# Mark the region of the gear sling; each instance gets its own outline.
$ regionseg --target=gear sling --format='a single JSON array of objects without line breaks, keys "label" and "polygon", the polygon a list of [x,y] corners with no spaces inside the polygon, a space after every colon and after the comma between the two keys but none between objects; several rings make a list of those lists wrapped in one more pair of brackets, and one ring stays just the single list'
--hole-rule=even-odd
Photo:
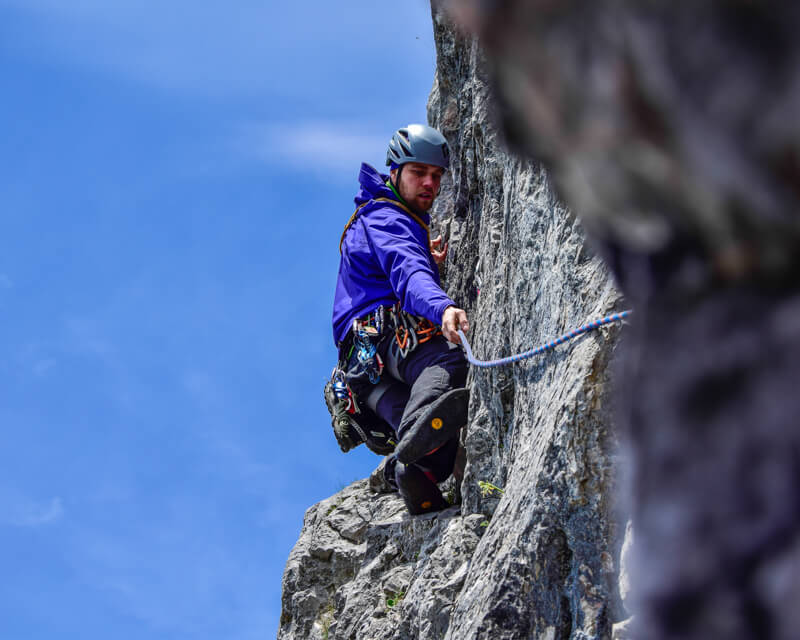
[{"label": "gear sling", "polygon": [[434,337],[442,334],[441,329],[426,319],[415,316],[401,309],[399,303],[389,308],[382,306],[360,318],[353,319],[353,327],[339,348],[339,360],[325,386],[324,395],[331,416],[334,433],[342,451],[346,452],[364,442],[370,450],[381,455],[392,453],[396,444],[394,429],[382,419],[353,392],[351,385],[360,381],[362,388],[367,380],[379,397],[380,389],[376,386],[389,384],[380,380],[385,367],[376,346],[385,339],[393,340],[389,348],[394,351],[398,361]]}]

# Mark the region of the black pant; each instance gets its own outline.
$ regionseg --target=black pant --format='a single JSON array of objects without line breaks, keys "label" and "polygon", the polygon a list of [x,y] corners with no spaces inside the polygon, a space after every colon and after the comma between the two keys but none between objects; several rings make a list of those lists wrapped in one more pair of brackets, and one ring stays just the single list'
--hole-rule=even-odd
[{"label": "black pant", "polygon": [[[418,346],[404,358],[399,355],[393,334],[388,335],[378,344],[377,349],[385,364],[380,383],[372,386],[367,380],[353,385],[355,393],[383,419],[392,426],[400,440],[428,405],[448,391],[465,386],[468,364],[461,349],[445,340],[443,336],[437,336]],[[456,437],[439,449],[412,464],[404,465],[391,458],[386,465],[387,479],[395,483],[411,514],[439,510],[447,506],[436,484],[448,478],[453,470],[458,444]]]}]

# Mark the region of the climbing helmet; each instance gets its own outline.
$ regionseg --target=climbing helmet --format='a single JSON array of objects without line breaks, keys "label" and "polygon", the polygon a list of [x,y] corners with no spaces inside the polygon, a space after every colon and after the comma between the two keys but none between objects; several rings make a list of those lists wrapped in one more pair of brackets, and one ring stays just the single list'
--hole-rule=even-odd
[{"label": "climbing helmet", "polygon": [[450,150],[445,137],[437,130],[429,126],[417,124],[411,124],[406,127],[396,130],[389,143],[386,163],[388,167],[393,164],[400,165],[411,162],[417,162],[441,167],[445,169],[449,167]]}]

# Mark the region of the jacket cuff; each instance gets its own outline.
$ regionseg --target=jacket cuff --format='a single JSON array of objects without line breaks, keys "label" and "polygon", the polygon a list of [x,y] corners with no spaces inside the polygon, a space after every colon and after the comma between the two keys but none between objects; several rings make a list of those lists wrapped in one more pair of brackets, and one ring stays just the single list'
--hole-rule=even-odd
[{"label": "jacket cuff", "polygon": [[441,326],[444,311],[450,306],[458,306],[448,296],[442,301],[437,303],[433,308],[435,315],[436,319],[435,323]]}]

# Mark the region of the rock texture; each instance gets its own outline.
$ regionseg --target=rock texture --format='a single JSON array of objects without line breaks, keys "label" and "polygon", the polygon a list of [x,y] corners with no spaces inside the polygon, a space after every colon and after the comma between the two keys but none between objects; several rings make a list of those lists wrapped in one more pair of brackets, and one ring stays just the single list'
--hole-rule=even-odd
[{"label": "rock texture", "polygon": [[[618,558],[625,521],[618,522],[612,502],[617,482],[615,459],[617,445],[609,403],[609,366],[620,328],[610,326],[534,360],[508,368],[471,372],[470,422],[462,434],[465,456],[463,483],[449,489],[456,506],[435,516],[408,517],[398,496],[371,494],[364,480],[309,509],[300,538],[289,559],[284,577],[280,639],[424,640],[610,638],[613,623],[624,618],[617,590]],[[622,307],[604,264],[587,249],[581,226],[553,193],[543,167],[505,153],[490,116],[491,107],[482,54],[473,39],[459,36],[439,9],[433,9],[438,64],[429,104],[429,121],[445,133],[453,149],[453,168],[438,200],[433,223],[451,243],[444,275],[448,292],[467,310],[473,327],[470,334],[477,357],[496,357],[529,348]]]},{"label": "rock texture", "polygon": [[623,372],[618,380],[619,424],[628,441],[633,470],[632,513],[636,536],[630,584],[636,611],[632,636],[640,640],[798,638],[800,515],[800,393],[800,184],[800,4],[791,0],[678,2],[663,0],[451,0],[454,15],[482,39],[499,104],[504,131],[517,148],[546,164],[564,200],[583,218],[637,314],[623,344]]}]

